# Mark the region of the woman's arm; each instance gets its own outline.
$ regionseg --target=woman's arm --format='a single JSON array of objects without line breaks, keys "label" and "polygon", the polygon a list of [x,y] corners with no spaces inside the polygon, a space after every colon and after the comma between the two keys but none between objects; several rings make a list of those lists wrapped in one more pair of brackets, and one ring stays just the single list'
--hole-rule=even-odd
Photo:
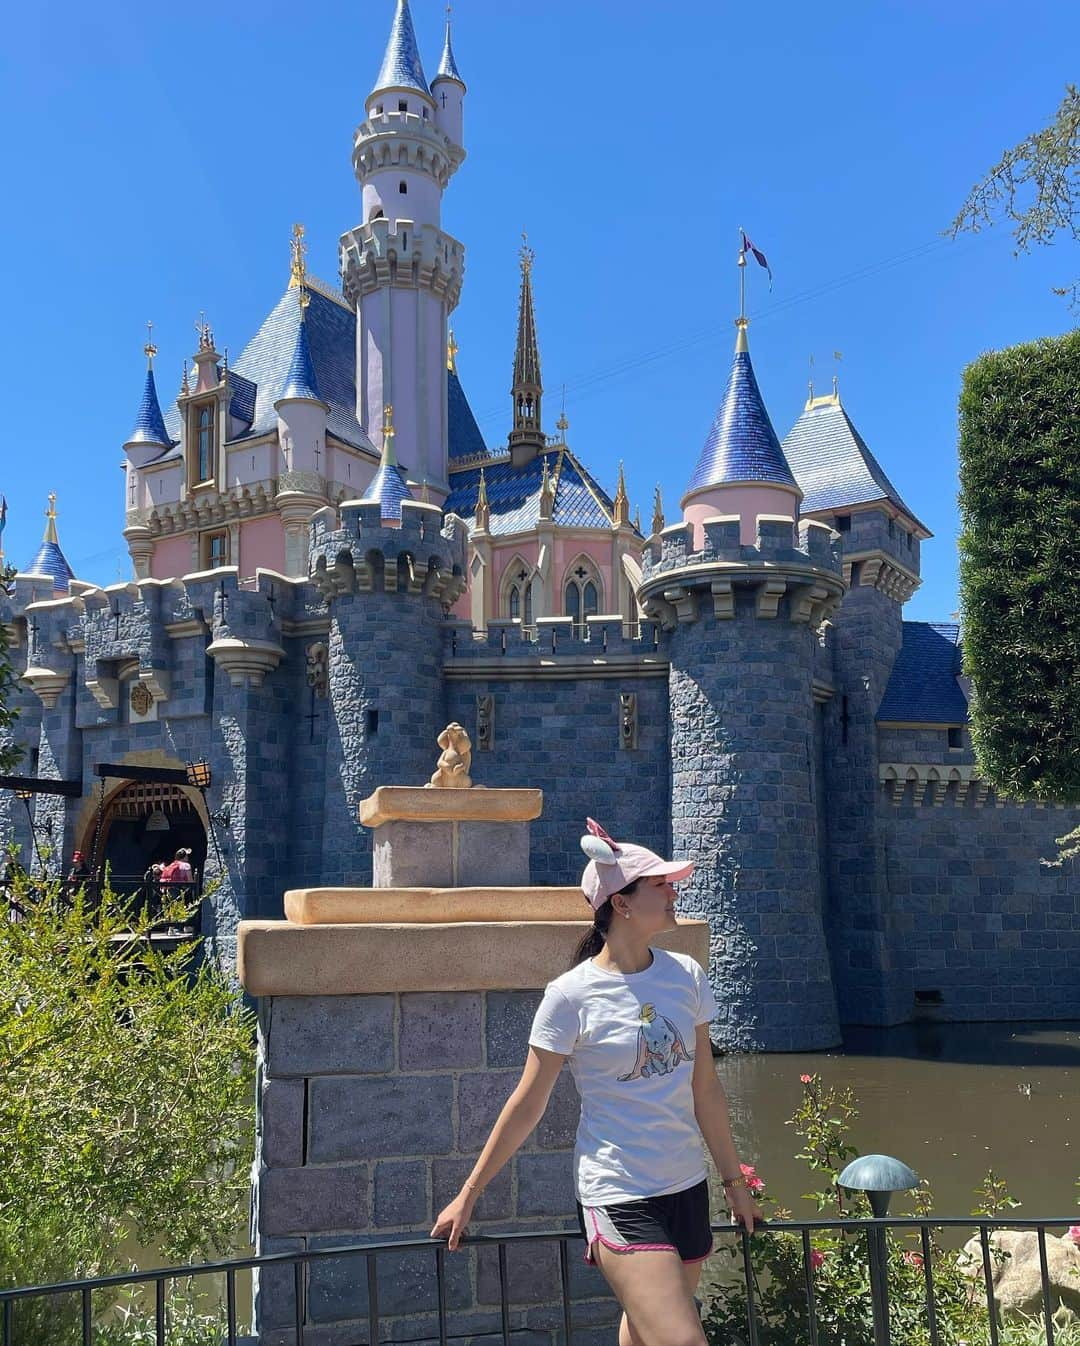
[{"label": "woman's arm", "polygon": [[[692,1081],[695,1117],[721,1178],[728,1179],[741,1177],[740,1163],[731,1132],[726,1093],[716,1073],[707,1024],[699,1024],[696,1029],[695,1056]],[[725,1195],[733,1215],[745,1224],[749,1232],[753,1233],[755,1220],[760,1221],[764,1217],[744,1184],[734,1188],[724,1188]]]},{"label": "woman's arm", "polygon": [[472,1172],[457,1195],[439,1215],[431,1232],[431,1237],[448,1236],[449,1251],[456,1250],[480,1193],[512,1157],[539,1123],[547,1106],[555,1082],[566,1059],[566,1055],[530,1046],[521,1078],[497,1118]]}]

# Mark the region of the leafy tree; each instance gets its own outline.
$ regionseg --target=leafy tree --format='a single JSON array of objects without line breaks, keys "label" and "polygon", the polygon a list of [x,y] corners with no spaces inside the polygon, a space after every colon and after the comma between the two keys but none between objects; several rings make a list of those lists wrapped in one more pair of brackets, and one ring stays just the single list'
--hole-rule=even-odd
[{"label": "leafy tree", "polygon": [[[1012,224],[1016,247],[1014,255],[1029,251],[1033,245],[1050,245],[1061,233],[1075,241],[1079,238],[1078,209],[1080,205],[1080,91],[1070,84],[1052,122],[1004,152],[1003,156],[973,188],[949,230],[954,237],[961,232],[974,232],[1003,218]],[[1080,310],[1080,278],[1055,289],[1055,293],[1069,296],[1071,307]]]},{"label": "leafy tree", "polygon": [[972,680],[971,710],[972,737],[980,771],[1001,793],[1056,803],[1080,804],[1080,512],[1080,330],[1069,334],[983,355],[965,370],[960,402],[960,575],[965,667]]},{"label": "leafy tree", "polygon": [[[246,1210],[252,1144],[253,1016],[209,959],[197,966],[193,942],[168,952],[151,949],[145,939],[151,920],[108,892],[96,903],[77,893],[69,903],[61,898],[59,885],[17,878],[11,890],[12,910],[0,913],[0,1196],[0,1284],[32,1284],[116,1270],[121,1243],[130,1238],[157,1247],[168,1261],[186,1261],[229,1253]],[[69,1341],[68,1306],[28,1302],[18,1307],[16,1338],[42,1345]],[[183,920],[182,903],[154,919]]]}]

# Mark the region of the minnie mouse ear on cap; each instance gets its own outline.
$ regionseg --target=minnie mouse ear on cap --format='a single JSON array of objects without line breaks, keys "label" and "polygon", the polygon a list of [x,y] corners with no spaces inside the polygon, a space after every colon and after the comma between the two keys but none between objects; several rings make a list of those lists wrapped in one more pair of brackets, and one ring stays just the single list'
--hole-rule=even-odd
[{"label": "minnie mouse ear on cap", "polygon": [[687,877],[693,872],[695,863],[667,861],[647,848],[628,843],[616,843],[592,818],[586,818],[587,834],[581,838],[580,846],[589,859],[582,876],[581,886],[587,900],[595,911],[612,895],[641,877],[663,875],[671,883]]}]

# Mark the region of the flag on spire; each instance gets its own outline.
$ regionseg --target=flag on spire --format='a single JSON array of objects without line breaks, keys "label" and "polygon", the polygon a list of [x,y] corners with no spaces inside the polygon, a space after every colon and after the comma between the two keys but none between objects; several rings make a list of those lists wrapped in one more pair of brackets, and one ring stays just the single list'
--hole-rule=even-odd
[{"label": "flag on spire", "polygon": [[772,275],[771,268],[765,254],[755,246],[746,234],[745,231],[741,231],[742,243],[741,252],[744,256],[748,251],[754,256],[759,265],[767,271],[770,283],[770,290],[772,283]]}]

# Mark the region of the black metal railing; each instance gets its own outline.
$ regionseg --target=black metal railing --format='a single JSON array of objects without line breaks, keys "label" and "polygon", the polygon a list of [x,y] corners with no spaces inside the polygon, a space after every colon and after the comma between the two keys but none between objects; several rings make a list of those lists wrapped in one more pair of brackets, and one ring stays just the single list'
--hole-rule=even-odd
[{"label": "black metal railing", "polygon": [[[93,1346],[95,1293],[152,1286],[154,1299],[154,1339],[157,1346],[169,1346],[166,1311],[169,1282],[224,1275],[225,1303],[219,1306],[223,1346],[238,1346],[237,1275],[241,1271],[292,1268],[293,1344],[301,1346],[315,1333],[308,1321],[305,1271],[315,1262],[348,1256],[364,1258],[367,1299],[368,1346],[377,1346],[382,1339],[377,1266],[379,1254],[430,1250],[434,1264],[439,1346],[448,1346],[450,1325],[446,1288],[446,1243],[421,1237],[410,1241],[366,1241],[315,1250],[285,1252],[188,1266],[165,1268],[0,1291],[1,1346],[37,1346],[30,1338],[19,1336],[16,1306],[29,1301],[76,1295],[79,1311],[71,1346]],[[815,1232],[860,1235],[866,1240],[874,1313],[874,1346],[889,1346],[887,1265],[873,1251],[887,1231],[917,1233],[921,1241],[927,1331],[931,1346],[942,1345],[933,1267],[931,1230],[977,1229],[982,1253],[982,1278],[987,1310],[987,1346],[998,1346],[1001,1330],[995,1298],[990,1237],[996,1229],[1025,1229],[1037,1232],[1042,1282],[1042,1315],[1047,1346],[1054,1346],[1055,1332],[1046,1246],[1046,1229],[1074,1224],[1076,1216],[1059,1220],[1021,1220],[991,1217],[851,1219],[765,1222],[754,1234],[755,1240],[780,1234],[801,1235],[807,1346],[819,1346],[819,1322],[815,1296],[812,1236]],[[573,1346],[573,1307],[569,1263],[571,1246],[580,1251],[581,1235],[563,1229],[469,1237],[461,1246],[497,1249],[501,1343],[511,1346],[511,1335],[507,1251],[512,1245],[557,1242],[563,1342]],[[761,1313],[749,1235],[742,1229],[723,1223],[712,1227],[720,1239],[733,1239],[746,1291],[746,1346],[761,1346]],[[280,1324],[271,1329],[276,1341],[290,1329]]]},{"label": "black metal railing", "polygon": [[[14,883],[0,883],[0,918],[17,921],[25,919],[30,905],[53,900],[71,907],[73,894],[84,889],[86,900],[93,906],[106,888],[154,922],[152,932],[164,933],[169,927],[176,926],[194,935],[199,929],[198,905],[202,892],[202,878],[198,873],[191,882],[171,882],[149,881],[142,875],[122,875],[110,873],[107,879],[90,877],[75,879],[51,880],[35,875],[24,875],[18,895]],[[174,907],[180,901],[191,913],[185,922],[161,920],[166,903]]]}]

